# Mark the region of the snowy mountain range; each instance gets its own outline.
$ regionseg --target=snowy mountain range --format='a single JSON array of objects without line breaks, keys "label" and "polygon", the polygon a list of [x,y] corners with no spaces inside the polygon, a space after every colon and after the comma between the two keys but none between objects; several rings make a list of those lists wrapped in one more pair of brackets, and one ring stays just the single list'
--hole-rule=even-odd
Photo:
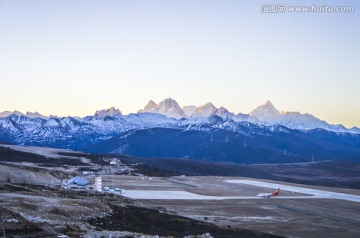
[{"label": "snowy mountain range", "polygon": [[38,113],[5,112],[0,115],[0,142],[22,145],[29,145],[59,148],[67,148],[96,153],[119,153],[145,157],[184,158],[190,158],[213,161],[243,163],[285,163],[309,161],[313,153],[321,160],[332,159],[341,159],[360,160],[360,129],[356,128],[348,129],[340,125],[331,125],[309,114],[303,114],[296,112],[279,112],[269,101],[258,107],[249,114],[235,114],[222,107],[218,108],[211,103],[198,107],[194,106],[180,107],[175,100],[168,98],[157,104],[151,100],[139,113],[124,115],[119,109],[113,108],[96,111],[94,115],[83,117],[60,117],[52,116],[46,117]]},{"label": "snowy mountain range", "polygon": [[0,112],[0,118],[5,117],[7,117],[11,115],[24,116],[31,118],[49,118],[45,116],[44,116],[41,114],[37,112],[26,112],[25,114],[19,111],[16,110],[12,112],[10,111],[8,111]]},{"label": "snowy mountain range", "polygon": [[[322,129],[335,132],[350,133],[360,134],[360,129],[355,127],[350,129],[346,128],[342,125],[332,125],[310,114],[302,114],[298,112],[281,112],[273,106],[273,104],[269,101],[258,107],[248,114],[237,114],[230,112],[224,107],[218,108],[209,102],[201,106],[197,107],[192,105],[181,107],[173,98],[168,98],[157,104],[150,99],[147,105],[136,114],[123,115],[119,109],[113,108],[96,111],[94,115],[82,118],[72,117],[65,117],[61,118],[54,116],[46,117],[37,112],[33,113],[32,112],[22,113],[18,111],[7,111],[0,113],[0,124],[3,129],[12,128],[12,123],[6,122],[6,118],[14,119],[18,116],[30,124],[38,125],[39,119],[46,120],[42,124],[46,127],[50,126],[65,125],[72,128],[71,122],[76,124],[83,123],[89,124],[95,128],[103,127],[105,128],[100,130],[111,130],[114,128],[121,131],[136,127],[145,128],[161,124],[200,124],[213,116],[217,116],[223,119],[238,122],[248,122],[256,125],[265,126],[274,126],[278,125],[293,129],[304,131],[316,129]],[[103,119],[107,122],[104,124]],[[69,121],[70,125],[66,125]],[[162,115],[160,117],[155,115]],[[116,120],[109,118],[116,118]]]},{"label": "snowy mountain range", "polygon": [[339,132],[360,133],[360,129],[355,127],[350,129],[348,129],[341,125],[331,125],[325,121],[321,120],[310,114],[302,114],[298,112],[281,112],[274,107],[272,103],[268,101],[264,104],[258,107],[248,114],[235,114],[222,107],[218,108],[209,102],[199,107],[193,106],[186,106],[180,107],[176,101],[170,98],[168,98],[157,104],[153,101],[150,101],[143,109],[138,111],[140,113],[155,113],[163,115],[170,118],[181,119],[183,118],[191,121],[202,118],[208,118],[215,115],[225,119],[237,121],[244,121],[260,125],[265,125],[269,126],[280,125],[287,127],[291,129],[302,130],[323,129],[331,131]]}]

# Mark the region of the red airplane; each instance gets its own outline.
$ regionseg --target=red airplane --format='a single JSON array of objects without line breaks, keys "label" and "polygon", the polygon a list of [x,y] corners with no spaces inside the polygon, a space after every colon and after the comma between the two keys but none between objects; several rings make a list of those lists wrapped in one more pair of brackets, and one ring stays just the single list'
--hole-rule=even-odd
[{"label": "red airplane", "polygon": [[273,193],[261,193],[257,195],[257,197],[268,198],[275,196],[279,196],[280,192],[280,188],[276,189]]}]

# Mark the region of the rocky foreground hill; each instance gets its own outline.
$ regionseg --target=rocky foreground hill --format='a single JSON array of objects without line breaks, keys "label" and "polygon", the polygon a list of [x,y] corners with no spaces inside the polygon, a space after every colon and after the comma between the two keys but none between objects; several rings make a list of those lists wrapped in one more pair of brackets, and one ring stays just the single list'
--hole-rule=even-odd
[{"label": "rocky foreground hill", "polygon": [[[62,235],[70,237],[154,237],[197,237],[201,238],[222,237],[277,237],[273,235],[242,229],[223,228],[204,222],[178,216],[171,211],[162,208],[154,209],[149,209],[145,205],[118,195],[108,193],[72,191],[60,188],[61,180],[80,174],[82,170],[107,171],[110,157],[103,155],[94,155],[76,152],[65,151],[49,148],[27,147],[13,147],[1,146],[0,151],[0,217],[1,233],[6,237],[56,237]],[[142,171],[160,175],[168,174],[172,172],[143,165],[136,164],[125,173],[138,172]],[[121,167],[130,168],[126,164]]]}]

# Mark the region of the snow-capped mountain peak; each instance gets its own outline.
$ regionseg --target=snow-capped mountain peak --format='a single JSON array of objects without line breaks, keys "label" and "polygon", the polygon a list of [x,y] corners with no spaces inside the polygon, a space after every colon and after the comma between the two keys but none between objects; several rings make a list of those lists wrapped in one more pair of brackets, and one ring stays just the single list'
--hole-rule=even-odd
[{"label": "snow-capped mountain peak", "polygon": [[158,107],[160,111],[160,112],[164,112],[165,113],[170,110],[174,109],[178,109],[182,110],[176,101],[171,98],[168,98],[164,100],[159,103]]},{"label": "snow-capped mountain peak", "polygon": [[271,121],[267,121],[273,124],[277,124],[284,125],[288,127],[293,129],[306,130],[318,128],[329,129],[331,129],[331,126],[335,130],[342,130],[342,128],[338,126],[333,126],[329,125],[328,123],[317,118],[312,115],[307,113],[303,114],[299,112],[284,112],[283,110],[279,116],[271,119]]},{"label": "snow-capped mountain peak", "polygon": [[186,116],[184,112],[180,107],[176,101],[171,98],[167,98],[159,103],[159,104],[154,103],[156,102],[151,101],[145,106],[143,110],[139,110],[139,113],[146,113],[144,112],[152,113],[156,113],[167,116],[168,117],[178,119],[187,117]]},{"label": "snow-capped mountain peak", "polygon": [[113,107],[112,107],[108,109],[99,110],[95,112],[94,117],[99,118],[103,118],[107,116],[111,116],[112,117],[117,116],[121,116],[122,114],[120,110]]},{"label": "snow-capped mountain peak", "polygon": [[[70,128],[72,132],[78,131],[80,125],[84,124],[87,131],[116,131],[119,127],[124,129],[140,127],[145,128],[156,125],[163,125],[190,123],[200,124],[208,122],[207,118],[212,118],[214,115],[226,120],[236,122],[245,122],[263,126],[272,126],[279,125],[293,129],[305,131],[316,129],[322,129],[330,131],[360,134],[360,129],[356,127],[349,129],[341,125],[332,125],[308,113],[292,112],[283,111],[280,113],[269,101],[253,110],[250,114],[235,114],[222,107],[217,109],[211,102],[199,107],[189,106],[181,108],[174,99],[168,98],[157,104],[153,101],[149,101],[143,110],[139,110],[139,114],[131,114],[124,116],[119,109],[111,108],[97,111],[94,116],[82,117],[60,117],[52,116],[46,117],[37,112],[28,112],[25,114],[18,111],[6,111],[0,113],[0,127],[13,132],[20,131],[18,125],[23,124],[21,130],[28,130],[30,134],[35,132],[33,128],[44,129],[43,133],[47,133],[47,129],[62,128],[61,130],[66,130]],[[181,119],[185,119],[180,121],[174,119]]]},{"label": "snow-capped mountain peak", "polygon": [[156,111],[156,110],[158,106],[154,101],[150,100],[146,106],[145,106],[144,110],[139,110],[142,112],[152,112]]},{"label": "snow-capped mountain peak", "polygon": [[0,113],[0,118],[7,117],[11,115],[24,116],[31,118],[41,118],[45,119],[49,117],[44,116],[41,114],[37,112],[26,112],[26,114],[23,113],[19,111],[15,110],[13,112],[9,111],[5,111]]},{"label": "snow-capped mountain peak", "polygon": [[209,102],[197,108],[193,114],[190,116],[193,118],[200,118],[209,117],[215,113],[217,109],[212,103]]},{"label": "snow-capped mountain peak", "polygon": [[31,118],[40,118],[45,119],[49,117],[44,116],[36,111],[37,112],[26,112],[25,116]]},{"label": "snow-capped mountain peak", "polygon": [[276,117],[280,115],[280,113],[273,105],[270,101],[266,101],[265,104],[262,105],[253,110],[250,114],[252,116],[256,118],[261,121],[271,118]]},{"label": "snow-capped mountain peak", "polygon": [[349,130],[353,133],[355,133],[360,134],[360,128],[356,127],[353,127]]},{"label": "snow-capped mountain peak", "polygon": [[167,98],[159,103],[158,108],[159,113],[166,116],[178,119],[186,117],[186,115],[185,114],[176,101],[170,98]]},{"label": "snow-capped mountain peak", "polygon": [[225,108],[223,107],[221,107],[215,111],[214,114],[215,115],[216,115],[224,119],[232,119],[235,115],[234,113],[230,112]]},{"label": "snow-capped mountain peak", "polygon": [[0,113],[0,117],[7,117],[14,114],[15,115],[21,116],[24,115],[24,114],[16,110],[12,112],[10,111],[5,111]]}]

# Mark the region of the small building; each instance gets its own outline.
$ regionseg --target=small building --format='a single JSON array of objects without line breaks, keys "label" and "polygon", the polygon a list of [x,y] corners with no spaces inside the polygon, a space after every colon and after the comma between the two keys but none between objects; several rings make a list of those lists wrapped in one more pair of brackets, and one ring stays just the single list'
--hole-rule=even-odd
[{"label": "small building", "polygon": [[62,235],[57,235],[57,238],[71,238],[69,236],[61,234]]},{"label": "small building", "polygon": [[69,180],[64,180],[62,186],[62,187],[66,189],[79,190],[93,190],[93,185],[87,180],[86,179],[79,176],[77,176]]},{"label": "small building", "polygon": [[110,161],[110,165],[118,165],[119,164],[119,160],[115,158],[114,158]]},{"label": "small building", "polygon": [[99,192],[102,192],[102,177],[100,176],[96,176],[95,179],[94,189]]},{"label": "small building", "polygon": [[83,175],[86,175],[93,174],[93,171],[82,171]]}]

